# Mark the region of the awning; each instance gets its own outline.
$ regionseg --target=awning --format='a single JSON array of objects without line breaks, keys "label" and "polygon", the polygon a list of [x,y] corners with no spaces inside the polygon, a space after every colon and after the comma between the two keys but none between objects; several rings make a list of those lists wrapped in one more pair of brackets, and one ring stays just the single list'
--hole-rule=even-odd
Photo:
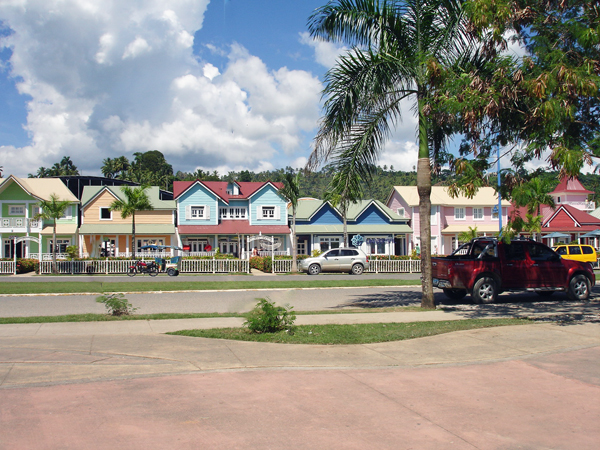
[{"label": "awning", "polygon": [[[83,224],[79,230],[80,234],[89,235],[132,235],[132,224]],[[175,226],[172,224],[136,224],[135,229],[135,235],[171,235],[175,234]]]},{"label": "awning", "polygon": [[476,228],[477,233],[484,233],[489,234],[498,233],[499,229],[498,225],[492,224],[484,224],[475,226],[471,223],[467,224],[461,225],[451,225],[447,227],[442,230],[442,234],[458,234],[472,231],[468,228],[474,229]]},{"label": "awning", "polygon": [[[57,224],[56,229],[56,235],[72,235],[76,234],[77,230],[77,224]],[[40,234],[44,235],[48,235],[52,236],[54,231],[52,225],[45,225]]]}]

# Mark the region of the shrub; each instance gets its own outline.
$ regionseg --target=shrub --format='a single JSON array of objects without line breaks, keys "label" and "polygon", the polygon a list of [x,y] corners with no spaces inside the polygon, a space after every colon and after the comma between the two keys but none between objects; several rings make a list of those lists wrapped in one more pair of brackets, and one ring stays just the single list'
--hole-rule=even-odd
[{"label": "shrub", "polygon": [[256,256],[250,258],[250,267],[259,270],[263,272],[272,272],[272,260],[270,256]]},{"label": "shrub", "polygon": [[320,256],[323,252],[316,249],[315,248],[312,252],[312,257],[316,257]]},{"label": "shrub", "polygon": [[247,320],[243,325],[247,327],[252,333],[271,333],[285,330],[290,333],[293,333],[294,323],[296,316],[292,307],[288,305],[282,306],[277,306],[272,302],[264,298],[259,300],[255,307],[247,316]]},{"label": "shrub", "polygon": [[17,259],[17,273],[19,274],[23,273],[27,273],[35,271],[35,272],[39,273],[39,261],[34,259]]},{"label": "shrub", "polygon": [[79,253],[78,247],[74,245],[73,245],[65,247],[66,253],[68,254],[69,260],[73,260],[78,257]]},{"label": "shrub", "polygon": [[96,298],[96,302],[100,303],[104,303],[107,310],[109,314],[114,316],[129,315],[139,308],[133,308],[131,304],[124,297],[122,293],[114,293],[116,294],[111,294],[100,296]]}]

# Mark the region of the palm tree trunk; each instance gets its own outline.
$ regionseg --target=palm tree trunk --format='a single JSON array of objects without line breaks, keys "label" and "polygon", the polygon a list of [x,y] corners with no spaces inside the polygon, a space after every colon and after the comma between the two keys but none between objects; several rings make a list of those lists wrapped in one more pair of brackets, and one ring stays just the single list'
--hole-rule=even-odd
[{"label": "palm tree trunk", "polygon": [[57,275],[58,271],[56,265],[57,267],[56,247],[57,245],[56,234],[56,219],[54,219],[53,226],[53,236],[52,257],[52,273]]},{"label": "palm tree trunk", "polygon": [[347,222],[347,207],[348,207],[347,203],[346,203],[343,208],[343,238],[344,244],[343,242],[343,247],[348,247],[348,243]]},{"label": "palm tree trunk", "polygon": [[417,188],[419,196],[419,212],[421,247],[422,300],[421,303],[421,308],[435,309],[432,281],[431,250],[431,171],[429,153],[427,126],[427,120],[423,113],[424,102],[422,98],[418,98],[419,118],[419,156],[417,168]]},{"label": "palm tree trunk", "polygon": [[296,226],[296,208],[293,208],[292,227],[292,272],[295,272],[294,273],[298,271],[297,266],[297,249]]},{"label": "palm tree trunk", "polygon": [[135,211],[132,215],[132,240],[133,238],[132,245],[132,251],[133,259],[135,259],[135,250],[136,246],[135,235]]}]

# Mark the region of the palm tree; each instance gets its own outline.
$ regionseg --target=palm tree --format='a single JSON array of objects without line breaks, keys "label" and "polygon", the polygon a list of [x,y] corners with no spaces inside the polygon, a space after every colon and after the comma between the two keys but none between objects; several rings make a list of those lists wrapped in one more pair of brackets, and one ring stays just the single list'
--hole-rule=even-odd
[{"label": "palm tree", "polygon": [[459,242],[468,242],[477,237],[478,236],[477,227],[473,227],[473,228],[469,226],[469,227],[468,231],[462,232],[458,237]]},{"label": "palm tree", "polygon": [[[554,198],[548,193],[552,191],[552,185],[550,180],[535,177],[512,190],[512,197],[516,207],[526,207],[528,220],[532,225],[528,231],[531,231],[535,239],[536,231],[541,233],[541,207],[546,205],[554,209],[555,205]],[[538,216],[540,224],[539,231],[537,226],[534,225],[536,221],[534,216]]]},{"label": "palm tree", "polygon": [[123,186],[121,189],[126,198],[113,201],[109,208],[112,211],[121,211],[121,218],[125,219],[131,216],[132,218],[132,250],[133,258],[135,258],[135,249],[136,245],[135,236],[135,215],[137,211],[146,211],[154,209],[145,191],[149,187],[145,186],[140,186],[133,188],[129,186]]},{"label": "palm tree", "polygon": [[347,214],[350,203],[356,203],[363,198],[363,191],[360,177],[356,172],[352,170],[352,165],[339,165],[337,170],[324,195],[324,200],[329,201],[334,208],[339,208],[343,218],[343,235],[344,247],[349,247],[347,227]]},{"label": "palm tree", "polygon": [[279,192],[288,199],[291,205],[292,209],[292,272],[297,272],[297,251],[296,228],[296,218],[298,203],[300,196],[300,171],[295,176],[291,173],[286,173],[284,179],[284,186]]},{"label": "palm tree", "polygon": [[64,216],[66,209],[72,204],[68,200],[60,200],[57,194],[53,193],[50,196],[50,200],[41,200],[39,204],[41,211],[33,217],[37,220],[41,219],[44,220],[52,220],[53,224],[52,256],[52,272],[57,274],[56,259],[57,240],[56,235],[56,221]]},{"label": "palm tree", "polygon": [[342,42],[352,47],[326,75],[325,101],[325,114],[315,141],[315,148],[308,161],[308,168],[314,168],[331,157],[339,158],[354,166],[363,179],[367,179],[396,123],[401,119],[402,100],[411,99],[418,119],[418,151],[417,184],[420,201],[419,205],[423,286],[422,307],[435,308],[432,285],[430,244],[431,174],[430,150],[440,150],[445,142],[440,131],[447,131],[431,119],[433,105],[431,97],[441,70],[477,53],[467,34],[462,8],[463,0],[331,0],[328,4],[316,10],[309,20],[309,30],[312,36],[325,40]]}]

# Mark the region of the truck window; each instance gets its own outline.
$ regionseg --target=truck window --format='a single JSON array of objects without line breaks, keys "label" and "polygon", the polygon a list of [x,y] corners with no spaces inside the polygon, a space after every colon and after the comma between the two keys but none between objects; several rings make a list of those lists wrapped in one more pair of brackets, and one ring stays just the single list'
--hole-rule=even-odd
[{"label": "truck window", "polygon": [[515,242],[504,246],[506,259],[511,261],[524,260],[526,259],[526,257],[523,245],[519,242]]},{"label": "truck window", "polygon": [[554,252],[545,246],[537,243],[532,242],[528,242],[527,246],[530,258],[535,261],[549,261],[556,257]]}]

